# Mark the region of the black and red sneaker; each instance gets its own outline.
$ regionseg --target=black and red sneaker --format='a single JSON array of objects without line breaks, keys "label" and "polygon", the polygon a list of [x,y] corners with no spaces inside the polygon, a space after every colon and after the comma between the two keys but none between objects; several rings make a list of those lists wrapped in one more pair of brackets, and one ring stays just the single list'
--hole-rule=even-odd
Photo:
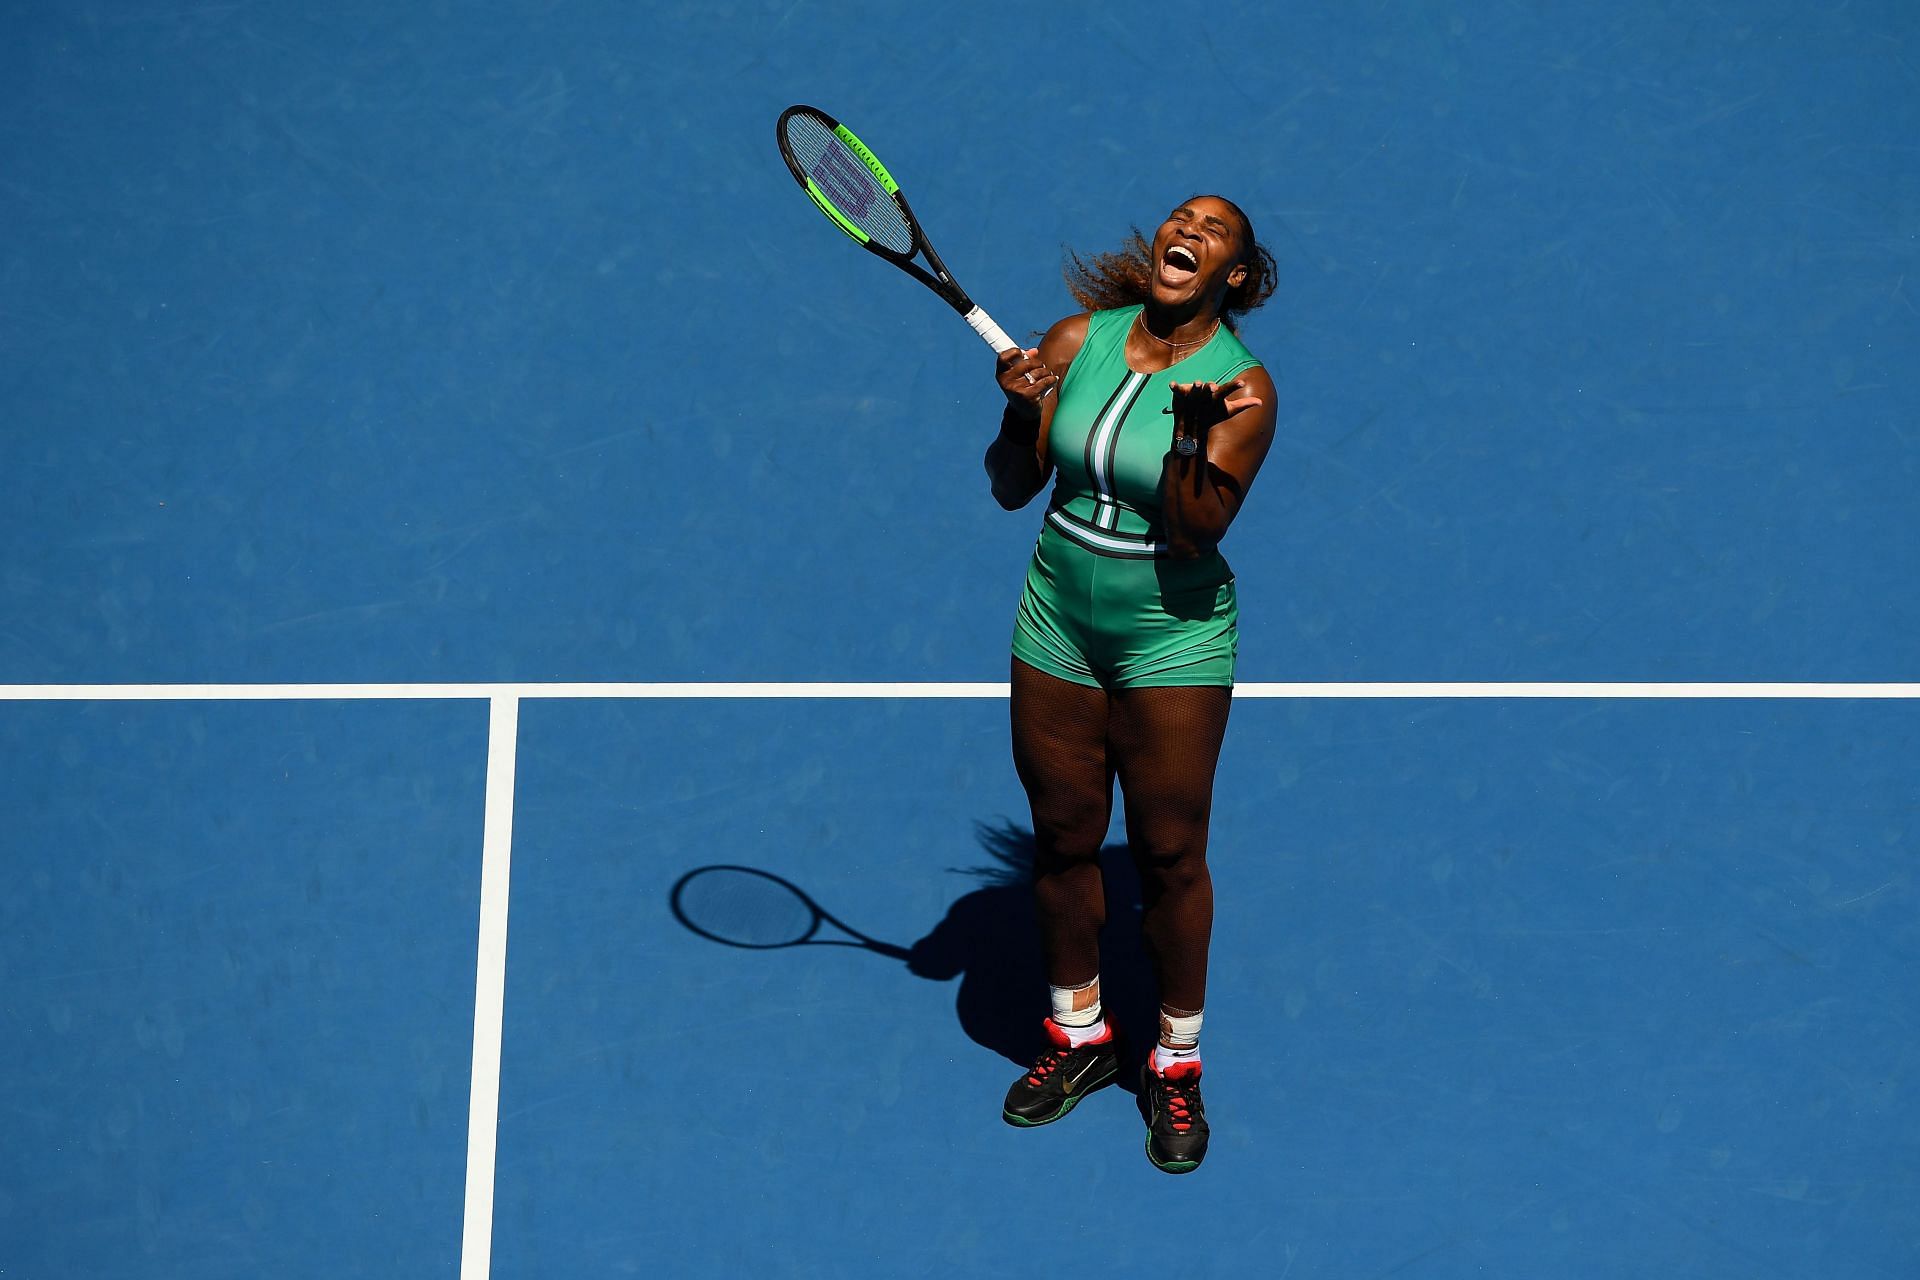
[{"label": "black and red sneaker", "polygon": [[1199,1087],[1201,1067],[1197,1060],[1172,1064],[1164,1073],[1156,1072],[1150,1063],[1142,1069],[1142,1094],[1148,1108],[1147,1154],[1154,1165],[1167,1173],[1188,1173],[1197,1168],[1205,1156],[1210,1135]]},{"label": "black and red sneaker", "polygon": [[1051,1046],[1041,1054],[1029,1072],[1014,1083],[1008,1091],[1003,1109],[1003,1118],[1012,1125],[1030,1127],[1046,1124],[1065,1116],[1089,1093],[1117,1078],[1119,1062],[1118,1045],[1111,1024],[1104,1024],[1099,1039],[1072,1048],[1066,1032],[1049,1018],[1043,1023]]}]

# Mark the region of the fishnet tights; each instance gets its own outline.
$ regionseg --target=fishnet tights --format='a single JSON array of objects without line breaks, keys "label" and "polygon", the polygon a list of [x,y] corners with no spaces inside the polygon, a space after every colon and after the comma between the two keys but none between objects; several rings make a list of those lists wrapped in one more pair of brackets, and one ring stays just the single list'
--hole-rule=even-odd
[{"label": "fishnet tights", "polygon": [[1109,824],[1114,780],[1120,783],[1129,845],[1142,881],[1144,935],[1165,1006],[1194,1011],[1203,1009],[1214,896],[1205,856],[1213,779],[1230,707],[1230,688],[1190,686],[1105,691],[1055,678],[1016,660],[1012,664],[1011,716],[1014,760],[1031,805],[1036,845],[1036,897],[1050,984],[1076,987],[1097,977],[1105,900],[1098,855]]}]

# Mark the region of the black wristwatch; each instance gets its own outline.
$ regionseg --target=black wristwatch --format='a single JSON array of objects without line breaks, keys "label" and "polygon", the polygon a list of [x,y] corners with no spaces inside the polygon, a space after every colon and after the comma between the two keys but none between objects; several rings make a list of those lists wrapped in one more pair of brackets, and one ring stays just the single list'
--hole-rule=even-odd
[{"label": "black wristwatch", "polygon": [[1189,435],[1183,435],[1176,438],[1173,443],[1174,451],[1182,457],[1191,457],[1198,453],[1199,443],[1196,437]]}]

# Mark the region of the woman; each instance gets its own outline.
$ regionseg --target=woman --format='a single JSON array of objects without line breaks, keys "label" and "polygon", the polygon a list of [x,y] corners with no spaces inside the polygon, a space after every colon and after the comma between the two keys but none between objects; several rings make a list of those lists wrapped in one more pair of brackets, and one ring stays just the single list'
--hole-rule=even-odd
[{"label": "woman", "polygon": [[1014,762],[1030,799],[1036,843],[1036,893],[1050,989],[1049,1047],[1008,1093],[1003,1116],[1018,1126],[1050,1123],[1119,1073],[1117,1043],[1100,1001],[1098,941],[1106,905],[1098,856],[1109,822],[1114,780],[1121,785],[1129,844],[1142,878],[1144,935],[1160,987],[1159,1035],[1143,1071],[1150,1159],[1163,1171],[1191,1172],[1205,1156],[1208,1132],[1199,1090],[1199,1050],[1213,904],[1205,853],[1213,776],[1229,711],[1237,635],[1234,578],[1217,549],[1271,445],[1275,416],[1273,382],[1233,333],[1236,317],[1270,297],[1275,269],[1243,212],[1220,196],[1198,196],[1176,207],[1148,241],[1137,232],[1120,252],[1071,261],[1067,285],[1087,311],[1054,324],[1036,349],[1003,352],[996,373],[1008,404],[986,460],[995,498],[1008,510],[1021,508],[1058,475],[1020,603],[1013,646],[1011,715]]}]

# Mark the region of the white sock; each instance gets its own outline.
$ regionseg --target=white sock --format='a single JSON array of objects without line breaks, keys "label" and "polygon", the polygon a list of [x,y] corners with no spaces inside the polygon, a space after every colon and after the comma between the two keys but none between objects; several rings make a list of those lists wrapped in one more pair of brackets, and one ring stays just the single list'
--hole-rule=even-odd
[{"label": "white sock", "polygon": [[1177,1063],[1200,1061],[1198,1041],[1203,1019],[1203,1011],[1176,1011],[1163,1006],[1161,1010],[1159,1039],[1153,1052],[1151,1062],[1154,1070],[1162,1073],[1169,1067]]},{"label": "white sock", "polygon": [[1090,982],[1078,987],[1049,986],[1053,1022],[1067,1035],[1071,1045],[1075,1047],[1101,1037],[1105,1031],[1098,976]]}]

